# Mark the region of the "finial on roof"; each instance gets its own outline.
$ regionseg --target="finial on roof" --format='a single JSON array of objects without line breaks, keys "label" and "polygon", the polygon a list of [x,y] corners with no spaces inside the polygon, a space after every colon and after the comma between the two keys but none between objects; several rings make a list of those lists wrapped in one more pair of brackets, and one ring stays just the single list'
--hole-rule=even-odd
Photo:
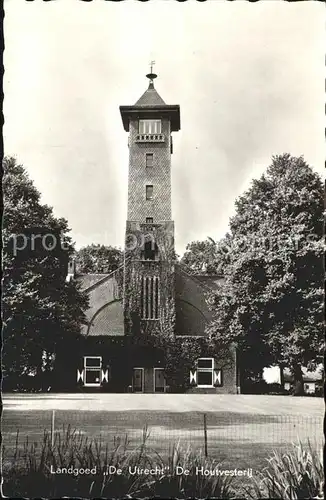
[{"label": "finial on roof", "polygon": [[150,80],[149,87],[150,88],[152,87],[153,89],[154,85],[153,81],[156,77],[157,79],[157,74],[153,73],[153,67],[155,63],[155,61],[151,61],[150,64],[150,73],[149,73],[145,76]]}]

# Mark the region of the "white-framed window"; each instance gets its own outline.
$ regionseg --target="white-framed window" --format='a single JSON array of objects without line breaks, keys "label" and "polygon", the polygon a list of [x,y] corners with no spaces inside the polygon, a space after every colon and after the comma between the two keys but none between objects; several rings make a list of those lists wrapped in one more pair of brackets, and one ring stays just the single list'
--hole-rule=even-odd
[{"label": "white-framed window", "polygon": [[84,385],[90,387],[97,387],[101,385],[102,365],[102,356],[84,356]]},{"label": "white-framed window", "polygon": [[149,119],[145,120],[139,120],[139,134],[161,134],[162,127],[161,124],[161,120],[158,120]]},{"label": "white-framed window", "polygon": [[197,387],[208,388],[213,387],[214,379],[214,358],[199,358],[197,361]]},{"label": "white-framed window", "polygon": [[216,362],[214,358],[208,357],[203,357],[198,359],[197,360],[196,365],[190,372],[190,385],[200,388],[207,388],[218,387],[223,385],[222,376],[222,369],[216,366]]}]

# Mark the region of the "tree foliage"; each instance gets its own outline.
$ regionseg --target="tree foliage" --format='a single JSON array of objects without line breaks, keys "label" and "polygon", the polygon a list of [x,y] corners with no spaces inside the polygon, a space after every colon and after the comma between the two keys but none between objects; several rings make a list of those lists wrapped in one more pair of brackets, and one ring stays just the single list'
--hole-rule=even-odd
[{"label": "tree foliage", "polygon": [[190,274],[218,274],[222,272],[224,265],[226,255],[223,251],[222,245],[215,242],[213,238],[208,237],[205,241],[195,241],[190,243],[186,246],[186,250],[180,261],[180,265],[184,267]]},{"label": "tree foliage", "polygon": [[91,273],[108,274],[119,268],[123,262],[123,252],[119,249],[114,247],[97,244],[92,244],[82,248],[76,252],[75,257],[77,273],[84,274]]},{"label": "tree foliage", "polygon": [[40,194],[29,178],[23,166],[18,164],[14,158],[5,157],[3,161],[3,184],[4,202],[3,235],[3,343],[2,359],[4,382],[18,388],[19,380],[31,373],[40,374],[51,370],[58,347],[69,338],[75,338],[79,333],[81,325],[85,320],[84,311],[87,307],[88,301],[75,282],[65,283],[67,261],[74,250],[69,234],[69,228],[65,219],[55,217],[52,208],[40,203]]},{"label": "tree foliage", "polygon": [[285,154],[273,157],[272,163],[260,179],[253,181],[251,187],[236,202],[236,212],[230,221],[230,231],[227,244],[228,257],[224,272],[224,282],[218,295],[212,297],[214,318],[208,329],[211,338],[217,343],[237,343],[244,364],[257,372],[265,366],[275,363],[291,368],[297,382],[297,392],[302,391],[302,365],[313,368],[321,359],[323,347],[323,188],[319,176],[307,165],[302,157],[297,158]]}]

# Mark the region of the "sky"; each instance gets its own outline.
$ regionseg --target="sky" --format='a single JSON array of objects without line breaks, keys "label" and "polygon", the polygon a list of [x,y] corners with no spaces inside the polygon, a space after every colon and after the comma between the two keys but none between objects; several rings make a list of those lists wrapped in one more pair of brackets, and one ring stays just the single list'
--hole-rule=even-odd
[{"label": "sky", "polygon": [[123,129],[118,106],[134,104],[146,89],[150,61],[155,59],[156,89],[167,104],[179,104],[181,109],[181,130],[173,135],[174,153],[172,157],[172,212],[175,223],[176,249],[180,256],[189,242],[210,237],[218,240],[227,232],[229,217],[233,215],[235,199],[270,165],[272,156],[287,152],[295,156],[304,155],[306,161],[321,174],[324,166],[324,6],[319,2],[286,2],[267,0],[255,3],[214,1],[199,3],[194,0],[182,3],[171,0],[154,0],[144,3],[133,0],[121,2],[66,0],[23,2],[19,0],[5,0],[4,153],[13,156],[24,166],[42,195],[42,202],[53,206],[55,216],[67,218],[77,248],[93,243],[123,247],[127,209],[128,135]]}]

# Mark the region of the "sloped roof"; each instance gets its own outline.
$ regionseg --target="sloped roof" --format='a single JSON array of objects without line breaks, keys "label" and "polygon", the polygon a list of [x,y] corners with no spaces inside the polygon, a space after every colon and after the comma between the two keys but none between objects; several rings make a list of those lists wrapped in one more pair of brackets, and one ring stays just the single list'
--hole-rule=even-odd
[{"label": "sloped roof", "polygon": [[179,105],[167,105],[163,99],[160,96],[154,87],[153,82],[150,82],[149,87],[133,106],[125,105],[119,107],[123,124],[124,130],[129,132],[130,119],[138,120],[142,118],[145,119],[149,119],[166,118],[170,120],[171,132],[180,131],[180,109]]},{"label": "sloped roof", "polygon": [[195,275],[194,277],[201,282],[201,283],[210,287],[213,289],[218,289],[221,285],[222,282],[223,284],[224,279],[222,275],[216,275]]},{"label": "sloped roof", "polygon": [[135,106],[143,107],[152,106],[158,106],[167,105],[164,101],[160,96],[154,87],[153,83],[151,81],[148,88],[140,98],[135,104]]},{"label": "sloped roof", "polygon": [[76,276],[76,281],[77,281],[81,284],[81,288],[82,290],[86,290],[93,286],[94,285],[98,284],[103,281],[103,279],[110,276],[110,274],[93,274],[89,273],[91,274],[81,274]]},{"label": "sloped roof", "polygon": [[175,266],[177,271],[185,274],[194,281],[199,284],[200,284],[203,289],[207,291],[212,290],[216,290],[220,287],[224,280],[223,274],[191,274],[185,269],[183,265],[177,264]]}]

